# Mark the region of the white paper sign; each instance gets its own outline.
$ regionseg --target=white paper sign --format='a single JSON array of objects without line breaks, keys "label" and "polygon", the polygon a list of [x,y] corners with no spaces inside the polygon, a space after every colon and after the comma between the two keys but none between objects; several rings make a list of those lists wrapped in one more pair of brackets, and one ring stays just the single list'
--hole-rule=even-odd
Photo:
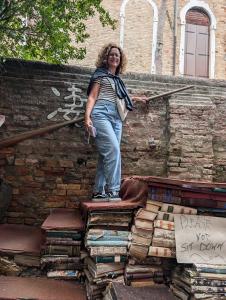
[{"label": "white paper sign", "polygon": [[179,263],[194,263],[217,264],[226,264],[226,218],[220,218],[207,216],[187,215],[181,215],[177,214],[179,215],[174,215],[175,228],[176,250],[176,258]]}]

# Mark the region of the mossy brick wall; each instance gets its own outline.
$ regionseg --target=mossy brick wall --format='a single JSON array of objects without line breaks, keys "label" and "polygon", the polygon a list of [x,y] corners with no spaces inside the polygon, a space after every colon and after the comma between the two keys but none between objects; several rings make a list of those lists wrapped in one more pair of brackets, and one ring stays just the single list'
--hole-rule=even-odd
[{"label": "mossy brick wall", "polygon": [[[23,141],[13,147],[0,149],[0,177],[13,186],[13,198],[6,217],[7,222],[17,223],[34,224],[42,222],[43,218],[48,215],[51,208],[60,207],[77,207],[81,201],[90,199],[95,173],[97,154],[92,141],[88,146],[83,128],[71,127],[67,126],[52,133]],[[63,113],[59,112],[52,120],[47,120],[47,116],[58,108],[63,108],[72,102],[72,98],[64,99],[71,94],[70,88],[74,83],[74,87],[78,89],[76,93],[79,97],[78,101],[86,101],[86,90],[90,74],[79,74],[80,70],[75,68],[78,74],[73,74],[73,68],[58,69],[44,64],[26,64],[22,62],[15,62],[7,66],[1,80],[1,89],[0,112],[6,116],[6,121],[0,129],[1,139],[24,132],[53,124],[57,121],[64,121]],[[130,116],[125,124],[124,136],[122,141],[123,175],[148,174],[165,175],[166,152],[164,151],[165,139],[163,131],[165,119],[163,102],[159,101],[157,105],[150,106],[150,110],[146,111],[145,105],[137,104],[136,109]],[[150,128],[152,128],[152,133],[159,137],[162,150],[153,151],[149,148]],[[134,96],[140,97],[138,93],[134,90]],[[155,115],[154,120],[150,117],[150,113]],[[72,113],[69,117],[75,117]],[[147,92],[146,96],[152,93]]]},{"label": "mossy brick wall", "polygon": [[[205,180],[226,180],[226,159],[225,152],[226,144],[224,132],[225,126],[226,100],[224,96],[216,96],[210,101],[216,110],[211,110],[206,104],[200,112],[189,108],[183,113],[178,105],[162,99],[151,102],[148,106],[141,101],[135,102],[136,109],[131,113],[124,124],[124,132],[122,142],[122,162],[123,176],[140,175],[168,176],[178,178]],[[13,198],[4,221],[11,223],[40,224],[49,213],[52,208],[61,207],[73,208],[78,206],[80,201],[89,200],[91,196],[95,173],[97,154],[93,142],[87,144],[83,128],[72,126],[67,126],[51,133],[21,142],[13,147],[0,149],[0,177],[13,187]],[[67,118],[72,118],[83,114],[84,104],[86,100],[86,91],[90,75],[92,70],[84,68],[52,65],[12,60],[2,66],[0,80],[0,114],[6,115],[6,121],[0,128],[0,139],[6,138],[24,132],[64,121],[63,115]],[[198,85],[203,84],[208,94],[208,89],[213,90],[215,83],[219,92],[226,89],[226,82],[204,81],[193,82],[178,78],[137,74],[128,74],[124,77],[133,100],[142,100],[156,93],[160,93],[162,88],[173,89],[179,84],[193,83]],[[195,127],[204,124],[200,137],[191,132],[190,142],[193,146],[191,152],[185,144],[186,134],[191,126]],[[203,151],[203,159],[197,160],[195,152],[198,148],[197,139],[204,143],[203,148],[207,142],[211,154],[211,158]],[[73,90],[74,92],[74,102],[78,106],[67,115],[67,109],[73,102]],[[178,152],[176,148],[183,144],[185,146]],[[212,115],[210,123],[208,113]]]}]

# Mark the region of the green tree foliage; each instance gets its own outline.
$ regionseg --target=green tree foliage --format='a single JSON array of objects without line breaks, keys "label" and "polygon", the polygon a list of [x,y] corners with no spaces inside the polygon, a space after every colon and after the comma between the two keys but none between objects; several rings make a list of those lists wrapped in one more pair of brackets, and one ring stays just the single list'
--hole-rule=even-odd
[{"label": "green tree foliage", "polygon": [[7,57],[21,58],[29,60],[39,60],[54,63],[65,63],[70,59],[82,59],[85,55],[86,49],[80,45],[89,36],[87,32],[85,22],[97,13],[103,26],[110,25],[114,30],[116,21],[111,18],[109,14],[104,8],[102,4],[102,0],[0,0],[0,57]]}]

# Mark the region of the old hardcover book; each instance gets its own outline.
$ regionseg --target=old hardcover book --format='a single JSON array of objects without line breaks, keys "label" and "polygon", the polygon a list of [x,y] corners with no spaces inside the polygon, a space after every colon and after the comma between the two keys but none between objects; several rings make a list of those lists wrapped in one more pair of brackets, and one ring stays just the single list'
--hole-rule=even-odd
[{"label": "old hardcover book", "polygon": [[158,213],[154,212],[141,208],[137,211],[136,216],[136,218],[145,220],[152,221],[156,218],[157,214]]},{"label": "old hardcover book", "polygon": [[154,257],[148,256],[150,257],[147,257],[143,260],[137,260],[137,259],[133,257],[134,258],[129,258],[128,264],[130,265],[141,264],[146,266],[147,265],[161,265],[162,263],[162,259],[159,257]]},{"label": "old hardcover book", "polygon": [[149,230],[153,230],[153,221],[150,221],[138,218],[135,218],[135,227],[139,229]]},{"label": "old hardcover book", "polygon": [[41,257],[41,264],[56,263],[67,263],[72,262],[78,264],[76,263],[80,263],[80,257],[70,257],[66,255],[67,256],[52,256],[46,255]]},{"label": "old hardcover book", "polygon": [[131,228],[132,235],[133,234],[134,234],[145,237],[151,238],[153,234],[153,227],[151,230],[147,230],[142,228],[137,228],[134,224]]},{"label": "old hardcover book", "polygon": [[61,255],[65,254],[63,255],[75,256],[79,256],[80,254],[80,246],[56,245],[47,245],[44,250],[45,254]]},{"label": "old hardcover book", "polygon": [[143,278],[135,275],[142,274],[149,274],[149,277],[153,277],[158,275],[158,277],[160,273],[162,277],[163,273],[162,269],[160,266],[156,266],[142,265],[136,264],[138,265],[127,265],[125,269],[125,273],[127,277],[127,275],[131,278]]},{"label": "old hardcover book", "polygon": [[51,271],[47,272],[47,277],[49,278],[62,279],[66,280],[67,279],[78,279],[80,277],[80,273],[79,271],[69,270],[62,270],[60,271]]},{"label": "old hardcover book", "polygon": [[72,246],[79,246],[81,245],[81,241],[72,240],[52,239],[46,239],[46,245],[64,245],[69,246],[67,245]]},{"label": "old hardcover book", "polygon": [[197,264],[193,264],[193,268],[198,272],[211,273],[226,274],[226,265],[221,265],[205,264],[201,264],[195,263]]},{"label": "old hardcover book", "polygon": [[159,228],[155,228],[154,230],[153,237],[171,240],[175,240],[175,231]]},{"label": "old hardcover book", "polygon": [[174,220],[174,214],[165,212],[159,211],[157,215],[156,220],[162,220],[169,221],[173,222]]},{"label": "old hardcover book", "polygon": [[131,257],[134,257],[138,259],[139,260],[143,260],[147,257],[148,249],[150,249],[146,246],[138,244],[132,243],[129,248],[129,253]]},{"label": "old hardcover book", "polygon": [[118,240],[129,240],[130,234],[130,232],[128,231],[112,230],[94,229],[91,228],[87,233],[86,238],[88,240],[107,240],[111,239]]},{"label": "old hardcover book", "polygon": [[99,223],[114,222],[115,220],[116,224],[118,222],[130,222],[132,218],[132,216],[131,214],[127,214],[118,212],[116,213],[111,212],[106,213],[106,212],[104,213],[93,213],[89,215],[89,223],[94,224]]},{"label": "old hardcover book", "polygon": [[90,257],[86,257],[88,258],[85,258],[85,262],[87,265],[89,271],[94,278],[98,277],[105,276],[111,273],[118,274],[122,274],[124,270],[125,264],[123,263],[95,263]]},{"label": "old hardcover book", "polygon": [[175,249],[171,248],[167,248],[159,247],[150,246],[149,248],[148,255],[150,256],[167,257],[171,258],[176,257],[176,253]]},{"label": "old hardcover book", "polygon": [[150,246],[150,245],[152,241],[152,237],[144,237],[136,234],[132,234],[132,243],[138,244],[146,246]]},{"label": "old hardcover book", "polygon": [[194,293],[206,293],[204,294],[213,293],[226,293],[226,287],[222,287],[206,286],[191,286],[191,292]]},{"label": "old hardcover book", "polygon": [[86,241],[86,245],[87,247],[91,246],[95,247],[95,246],[99,247],[97,246],[104,246],[108,247],[113,246],[123,246],[127,247],[129,243],[129,241],[127,240],[88,240]]},{"label": "old hardcover book", "polygon": [[98,247],[91,247],[89,248],[90,256],[106,256],[123,255],[127,255],[127,247],[121,246],[123,247],[108,247],[100,246]]},{"label": "old hardcover book", "polygon": [[162,238],[153,237],[152,242],[152,246],[157,247],[173,248],[177,247],[176,246],[176,244],[175,240]]},{"label": "old hardcover book", "polygon": [[123,255],[116,255],[114,256],[99,256],[93,257],[94,262],[97,263],[105,263],[122,262],[126,262],[127,260],[127,256]]},{"label": "old hardcover book", "polygon": [[82,233],[77,231],[63,231],[51,230],[47,230],[46,232],[46,236],[50,238],[72,238],[74,240],[81,240],[82,237]]},{"label": "old hardcover book", "polygon": [[222,280],[226,280],[226,274],[209,273],[200,272],[199,271],[199,276],[205,278],[211,279]]},{"label": "old hardcover book", "polygon": [[14,262],[19,265],[26,266],[35,267],[39,267],[40,265],[40,256],[29,255],[23,254],[15,254],[14,258]]},{"label": "old hardcover book", "polygon": [[174,222],[162,220],[155,220],[154,223],[154,227],[159,228],[170,230],[175,230]]},{"label": "old hardcover book", "polygon": [[130,274],[126,273],[125,276],[127,281],[133,280],[136,279],[144,279],[153,278],[151,279],[156,278],[164,280],[163,279],[163,271],[161,270],[159,271],[154,272],[140,273],[132,273]]},{"label": "old hardcover book", "polygon": [[119,222],[113,221],[109,222],[111,221],[95,222],[93,223],[88,220],[87,225],[87,227],[93,227],[97,226],[98,228],[100,227],[112,229],[113,227],[116,228],[116,227],[122,229],[128,229],[130,222],[126,221],[127,222],[117,221]]},{"label": "old hardcover book", "polygon": [[214,280],[206,278],[196,277],[191,278],[191,277],[186,276],[182,274],[180,277],[182,281],[183,281],[192,286],[209,286],[222,287],[226,287],[226,280]]},{"label": "old hardcover book", "polygon": [[189,207],[177,205],[167,204],[168,203],[163,203],[162,208],[161,206],[161,211],[175,214],[185,214],[196,215],[197,213],[197,209],[196,209]]},{"label": "old hardcover book", "polygon": [[147,200],[145,209],[149,211],[157,213],[160,209],[163,203],[161,202],[151,200]]}]

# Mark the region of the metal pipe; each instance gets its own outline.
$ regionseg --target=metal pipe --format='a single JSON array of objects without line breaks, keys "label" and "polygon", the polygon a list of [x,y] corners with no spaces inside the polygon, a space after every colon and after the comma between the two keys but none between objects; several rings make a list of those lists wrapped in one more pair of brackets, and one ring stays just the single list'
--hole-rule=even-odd
[{"label": "metal pipe", "polygon": [[57,123],[53,125],[47,126],[46,127],[28,131],[24,133],[19,134],[12,137],[7,138],[0,141],[0,149],[3,148],[7,147],[12,146],[24,140],[38,136],[51,132],[58,129],[74,123],[78,123],[84,120],[84,117],[80,117],[80,118],[68,121]]}]

